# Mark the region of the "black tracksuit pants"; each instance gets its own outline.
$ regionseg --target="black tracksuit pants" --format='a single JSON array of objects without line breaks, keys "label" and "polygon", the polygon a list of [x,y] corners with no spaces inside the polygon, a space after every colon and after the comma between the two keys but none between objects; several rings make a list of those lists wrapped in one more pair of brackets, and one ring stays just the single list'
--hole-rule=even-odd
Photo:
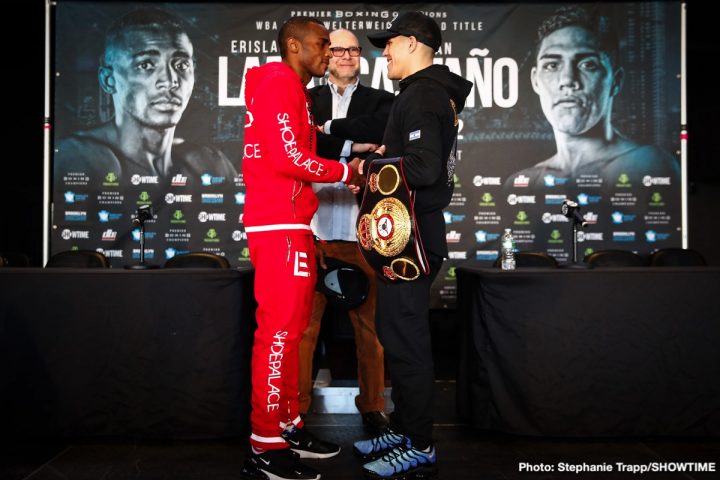
[{"label": "black tracksuit pants", "polygon": [[434,370],[429,316],[430,288],[442,264],[443,258],[428,253],[428,261],[431,271],[429,276],[421,276],[413,282],[389,283],[381,279],[377,279],[377,295],[376,328],[379,339],[384,348],[384,352],[392,384],[392,399],[394,403],[394,411],[391,416],[391,428],[409,437],[414,447],[424,449],[432,443],[434,389]]}]

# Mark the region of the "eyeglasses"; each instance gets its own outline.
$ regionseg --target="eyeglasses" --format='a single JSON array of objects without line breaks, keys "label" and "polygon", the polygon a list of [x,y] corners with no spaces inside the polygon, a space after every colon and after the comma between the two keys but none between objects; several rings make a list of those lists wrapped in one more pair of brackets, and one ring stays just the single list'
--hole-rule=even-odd
[{"label": "eyeglasses", "polygon": [[333,47],[329,49],[332,53],[332,55],[336,57],[340,57],[344,56],[345,52],[349,52],[350,57],[356,57],[360,56],[362,48],[353,46],[354,47]]}]

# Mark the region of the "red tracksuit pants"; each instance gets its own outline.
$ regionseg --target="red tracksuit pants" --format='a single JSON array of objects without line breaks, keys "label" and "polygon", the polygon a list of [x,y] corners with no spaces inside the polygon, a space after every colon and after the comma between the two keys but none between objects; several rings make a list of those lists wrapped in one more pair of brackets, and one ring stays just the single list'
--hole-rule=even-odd
[{"label": "red tracksuit pants", "polygon": [[254,292],[258,307],[256,313],[257,328],[252,351],[251,445],[265,449],[287,448],[287,444],[281,435],[284,426],[291,422],[300,427],[298,382],[299,378],[299,344],[311,315],[314,289],[316,281],[316,261],[314,253],[314,240],[310,231],[298,233],[263,232],[248,234],[250,257],[255,270]]}]

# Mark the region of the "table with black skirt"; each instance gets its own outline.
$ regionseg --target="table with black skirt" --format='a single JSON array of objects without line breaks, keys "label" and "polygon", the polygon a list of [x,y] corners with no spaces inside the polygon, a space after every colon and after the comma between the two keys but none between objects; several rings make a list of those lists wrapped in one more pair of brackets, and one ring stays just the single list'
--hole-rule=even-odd
[{"label": "table with black skirt", "polygon": [[250,356],[254,326],[253,269],[162,269],[158,270],[1,268],[0,275],[0,422],[4,434],[35,436],[122,436],[172,438],[203,438],[244,435],[249,429]]},{"label": "table with black skirt", "polygon": [[460,418],[480,428],[527,435],[558,436],[707,435],[720,435],[720,267],[650,267],[587,269],[557,269],[523,268],[512,271],[465,266],[457,269],[460,362],[457,383],[457,405]]}]

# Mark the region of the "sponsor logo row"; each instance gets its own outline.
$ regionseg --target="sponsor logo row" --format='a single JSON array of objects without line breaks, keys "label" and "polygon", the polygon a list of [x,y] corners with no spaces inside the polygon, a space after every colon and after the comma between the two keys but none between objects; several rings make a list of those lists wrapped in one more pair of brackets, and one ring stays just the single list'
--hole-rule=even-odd
[{"label": "sponsor logo row", "polygon": [[[244,205],[246,196],[245,192],[236,192],[232,195],[221,193],[203,193],[199,195],[200,204],[225,204],[225,196],[231,196],[235,205]],[[108,191],[103,191],[96,195],[97,204],[121,204],[125,202],[125,195],[118,192]],[[197,194],[188,194],[166,193],[163,198],[164,202],[168,204],[183,203],[192,203],[198,199]],[[86,193],[79,193],[72,190],[68,190],[63,193],[64,204],[78,204],[90,201],[90,195]],[[138,205],[152,203],[152,196],[148,191],[143,191],[138,194],[136,201]]]},{"label": "sponsor logo row", "polygon": [[[136,186],[147,185],[168,185],[172,187],[185,187],[189,185],[198,185],[203,187],[207,187],[225,185],[229,182],[227,177],[214,175],[208,173],[204,173],[195,178],[180,174],[176,174],[168,178],[160,178],[160,176],[132,174],[128,177],[130,185]],[[89,176],[82,173],[73,172],[63,176],[60,180],[64,185],[87,186],[95,185]],[[102,180],[96,186],[111,187],[119,187],[121,184],[121,178],[116,172],[108,172]],[[237,187],[244,187],[244,183],[241,173],[232,179],[232,183]]]},{"label": "sponsor logo row", "polygon": [[[616,242],[634,242],[640,239],[643,234],[632,231],[612,231],[610,240]],[[474,232],[474,239],[477,244],[485,244],[499,241],[501,233],[482,230],[478,230]],[[671,237],[671,233],[658,231],[653,229],[649,229],[644,232],[644,240],[648,243],[652,243],[669,240]],[[541,240],[535,234],[528,231],[517,231],[515,234],[515,240],[516,244],[533,244]],[[606,241],[605,232],[590,232],[578,231],[578,242],[593,241]],[[549,244],[563,244],[566,240],[566,236],[558,229],[553,229],[545,240]],[[459,232],[455,230],[451,230],[445,234],[448,245],[460,244],[464,232]],[[567,241],[572,242],[568,235]]]},{"label": "sponsor logo row", "polygon": [[[172,247],[168,247],[163,249],[145,248],[144,256],[146,260],[150,260],[157,259],[162,257],[166,260],[182,254],[190,253],[190,250]],[[124,259],[129,258],[135,260],[139,260],[140,256],[140,248],[122,249],[95,248],[95,250],[103,254],[110,259]],[[249,249],[245,247],[239,251],[238,260],[243,261],[249,261]],[[205,251],[223,256],[227,256],[225,251],[215,248],[206,248],[201,251]]]},{"label": "sponsor logo row", "polygon": [[[566,199],[575,200],[566,194],[546,194],[542,196],[536,195],[520,195],[513,193],[504,198],[507,204],[512,206],[522,204],[532,204],[561,205]],[[637,204],[638,198],[631,193],[627,192],[620,192],[608,197],[611,205],[616,206],[633,206]],[[600,204],[603,196],[581,192],[576,197],[578,204],[583,206]],[[477,205],[481,207],[496,207],[498,204],[496,197],[490,192],[483,192]],[[666,205],[663,195],[659,192],[653,192],[649,197],[648,202],[648,206],[653,207],[661,207]]]},{"label": "sponsor logo row", "polygon": [[[549,188],[568,185],[572,182],[572,178],[547,174],[542,177],[542,185]],[[645,175],[640,179],[640,183],[645,187],[658,186],[668,186],[672,185],[672,177],[654,177],[649,175]],[[475,175],[472,180],[474,187],[491,186],[502,186],[503,182],[501,177],[492,177],[479,175]],[[512,178],[511,185],[515,188],[526,188],[534,184],[533,179],[529,176],[523,174],[519,174]],[[633,186],[629,175],[623,173],[618,176],[615,186],[621,188],[627,188]],[[583,184],[602,184],[602,178],[589,179],[584,177],[576,179],[578,185]],[[462,185],[460,178],[455,174],[455,186],[458,187]],[[598,180],[595,182],[590,182],[587,180]]]},{"label": "sponsor logo row", "polygon": [[[196,218],[200,223],[213,222],[228,222],[228,216],[226,212],[210,212],[202,211],[197,214]],[[109,211],[104,209],[97,212],[97,221],[100,223],[109,223],[124,220],[124,213],[115,211]],[[87,211],[73,210],[64,211],[64,218],[65,222],[87,222],[89,217]],[[178,225],[185,224],[188,222],[186,215],[182,210],[176,209],[171,214],[170,223]],[[151,224],[158,220],[158,216],[156,214],[153,219],[147,221]],[[238,215],[238,223],[242,223],[243,214]]]},{"label": "sponsor logo row", "polygon": [[[184,229],[171,229],[164,233],[160,233],[152,231],[145,231],[145,241],[152,240],[164,236],[164,240],[168,242],[181,243],[188,243],[193,237],[193,235],[202,236],[202,242],[207,243],[218,243],[228,239],[215,228],[210,228],[202,232],[189,232]],[[99,232],[87,230],[64,228],[59,233],[61,239],[66,241],[85,240],[99,240],[103,242],[116,242],[118,239],[118,231],[113,229],[106,229]],[[245,232],[239,228],[230,232],[229,237],[233,242],[239,242],[247,239]],[[130,238],[135,242],[140,242],[140,229],[137,228],[130,231]]]},{"label": "sponsor logo row", "polygon": [[[639,220],[643,220],[645,224],[669,224],[672,217],[664,212],[650,212],[640,217],[634,213],[627,213],[619,211],[614,211],[606,217],[608,224],[614,224],[616,225],[635,222]],[[543,224],[560,223],[569,223],[570,219],[559,213],[546,212],[540,213],[539,217]],[[466,218],[466,214],[457,214],[447,211],[443,212],[446,225],[460,223],[464,223]],[[526,211],[522,210],[515,215],[514,225],[528,225],[531,223],[530,216]],[[594,225],[600,223],[599,215],[589,210],[582,215],[585,222],[589,225]],[[475,217],[476,224],[499,224],[501,219],[500,215],[496,215],[490,221],[482,221],[481,219],[488,220],[486,215]]]}]

